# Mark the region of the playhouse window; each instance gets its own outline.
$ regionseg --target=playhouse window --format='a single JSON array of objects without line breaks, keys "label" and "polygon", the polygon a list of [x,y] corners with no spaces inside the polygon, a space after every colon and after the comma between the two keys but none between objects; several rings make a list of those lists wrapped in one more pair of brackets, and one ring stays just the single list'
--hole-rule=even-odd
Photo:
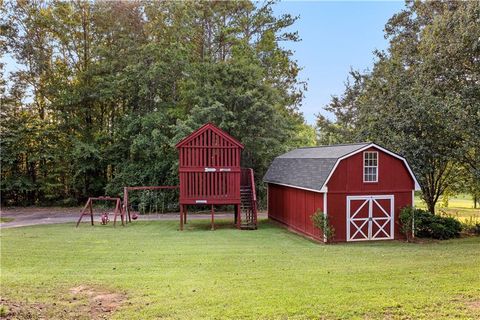
[{"label": "playhouse window", "polygon": [[364,152],[364,182],[378,182],[378,152],[371,151],[368,151]]}]

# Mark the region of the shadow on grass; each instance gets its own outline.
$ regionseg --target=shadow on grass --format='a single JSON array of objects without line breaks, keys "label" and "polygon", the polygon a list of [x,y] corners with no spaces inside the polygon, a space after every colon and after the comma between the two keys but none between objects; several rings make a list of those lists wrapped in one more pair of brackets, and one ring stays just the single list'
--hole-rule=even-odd
[{"label": "shadow on grass", "polygon": [[[189,231],[206,230],[211,231],[211,219],[204,219],[200,220],[196,219],[189,220],[184,226],[184,231]],[[215,230],[238,230],[234,222],[233,218],[231,219],[219,219],[214,222],[215,226]],[[269,229],[280,228],[271,222],[266,219],[260,219],[257,224],[258,228],[257,229]],[[254,230],[241,230],[244,231],[256,231]]]},{"label": "shadow on grass", "polygon": [[[184,226],[184,231],[211,230],[211,221],[208,219],[201,220],[193,219],[189,221]],[[220,220],[215,220],[214,227],[215,225],[215,230],[230,229],[237,229],[232,218],[232,220],[222,219],[218,219]]]}]

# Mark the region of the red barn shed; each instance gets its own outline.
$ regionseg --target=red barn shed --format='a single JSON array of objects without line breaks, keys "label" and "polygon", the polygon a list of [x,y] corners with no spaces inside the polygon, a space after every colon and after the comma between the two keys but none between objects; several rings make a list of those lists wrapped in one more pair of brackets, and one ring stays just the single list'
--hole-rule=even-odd
[{"label": "red barn shed", "polygon": [[413,205],[414,190],[420,190],[419,185],[405,158],[373,143],[360,143],[356,144],[337,145],[296,149],[274,159],[263,180],[268,184],[268,217],[285,225],[294,231],[325,242],[320,230],[314,227],[310,218],[317,209],[323,210],[335,230],[334,241],[351,241],[384,240],[401,238],[399,223],[399,213],[402,207]]},{"label": "red barn shed", "polygon": [[237,140],[211,123],[207,123],[179,142],[176,146],[179,152],[179,166],[180,194],[179,199],[181,215],[180,229],[184,229],[182,224],[186,222],[187,205],[211,205],[212,230],[214,227],[214,205],[235,205],[235,220],[239,228],[256,229],[257,217],[255,188],[253,170],[249,168],[240,168],[241,152],[245,147]]}]

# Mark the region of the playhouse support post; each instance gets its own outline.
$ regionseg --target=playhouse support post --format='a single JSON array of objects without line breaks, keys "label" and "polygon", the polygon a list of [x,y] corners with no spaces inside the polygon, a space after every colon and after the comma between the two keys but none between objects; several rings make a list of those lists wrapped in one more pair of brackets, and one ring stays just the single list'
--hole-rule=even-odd
[{"label": "playhouse support post", "polygon": [[215,206],[211,205],[211,230],[215,230],[214,219],[214,207]]},{"label": "playhouse support post", "polygon": [[234,224],[236,227],[237,223],[237,218],[238,220],[237,213],[237,205],[234,205]]},{"label": "playhouse support post", "polygon": [[188,223],[187,222],[187,206],[185,206],[184,209],[183,220],[184,218],[184,224]]},{"label": "playhouse support post", "polygon": [[180,205],[180,231],[183,231],[183,218],[184,206],[182,205]]}]

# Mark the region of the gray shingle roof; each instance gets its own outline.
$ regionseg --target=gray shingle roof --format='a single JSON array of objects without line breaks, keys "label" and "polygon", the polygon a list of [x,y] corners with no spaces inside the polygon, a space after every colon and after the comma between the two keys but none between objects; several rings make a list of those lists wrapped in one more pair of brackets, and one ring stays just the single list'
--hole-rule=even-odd
[{"label": "gray shingle roof", "polygon": [[342,157],[358,150],[370,144],[371,143],[359,143],[357,144],[351,144],[304,148],[295,149],[274,159],[263,179],[264,182],[282,184],[320,191],[322,187],[338,159]]}]

